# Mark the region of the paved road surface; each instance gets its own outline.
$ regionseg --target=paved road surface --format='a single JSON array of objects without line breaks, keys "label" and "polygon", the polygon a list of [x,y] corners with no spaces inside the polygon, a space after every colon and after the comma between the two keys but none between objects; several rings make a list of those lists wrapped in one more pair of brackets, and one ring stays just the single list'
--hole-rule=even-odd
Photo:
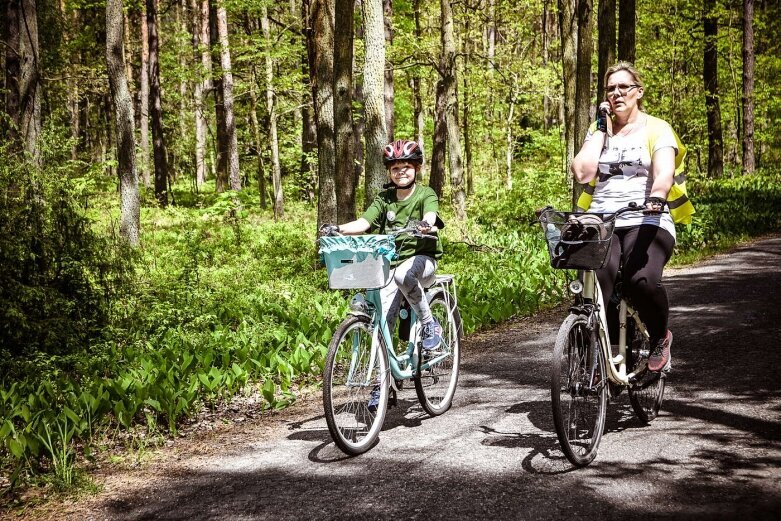
[{"label": "paved road surface", "polygon": [[379,444],[361,457],[346,458],[332,445],[317,400],[277,416],[214,436],[204,454],[183,454],[124,476],[113,476],[100,496],[64,508],[54,516],[60,519],[348,519],[681,519],[781,519],[781,238],[771,238],[690,268],[668,271],[668,286],[671,296],[674,364],[660,418],[645,428],[633,415],[626,393],[610,405],[607,426],[597,459],[590,467],[575,471],[560,454],[552,423],[548,387],[549,357],[562,311],[517,321],[466,339],[460,384],[452,410],[438,418],[427,418],[418,407],[413,388],[402,393],[399,407],[390,410]]}]

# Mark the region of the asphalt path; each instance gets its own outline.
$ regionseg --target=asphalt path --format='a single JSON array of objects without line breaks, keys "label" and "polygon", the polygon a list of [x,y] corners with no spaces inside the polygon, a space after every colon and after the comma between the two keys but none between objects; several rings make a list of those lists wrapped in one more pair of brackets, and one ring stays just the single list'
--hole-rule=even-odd
[{"label": "asphalt path", "polygon": [[566,311],[562,309],[511,322],[465,339],[460,382],[452,410],[432,419],[420,410],[412,387],[401,392],[399,406],[390,410],[378,444],[362,456],[347,458],[332,444],[316,397],[284,413],[214,435],[200,453],[182,453],[124,476],[112,476],[99,496],[62,508],[55,518],[142,520],[146,519],[449,519],[781,519],[781,236],[760,241],[688,268],[668,270],[666,278],[671,303],[674,363],[659,418],[646,427],[634,416],[626,392],[609,404],[606,429],[596,460],[585,469],[574,469],[561,454],[552,423],[549,389],[549,361],[558,326]]}]

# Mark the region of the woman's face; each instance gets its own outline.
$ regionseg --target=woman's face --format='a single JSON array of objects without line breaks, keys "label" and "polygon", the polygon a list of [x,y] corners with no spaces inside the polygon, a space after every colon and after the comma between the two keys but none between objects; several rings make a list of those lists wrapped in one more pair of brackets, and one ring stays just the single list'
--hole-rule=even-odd
[{"label": "woman's face", "polygon": [[416,173],[416,168],[414,164],[407,162],[397,162],[390,165],[388,171],[391,181],[398,187],[403,188],[407,188],[414,182]]},{"label": "woman's face", "polygon": [[636,83],[633,76],[627,70],[619,70],[608,77],[605,89],[606,98],[610,103],[612,112],[619,114],[623,113],[630,114],[638,105],[638,100],[642,98],[643,94],[643,88]]}]

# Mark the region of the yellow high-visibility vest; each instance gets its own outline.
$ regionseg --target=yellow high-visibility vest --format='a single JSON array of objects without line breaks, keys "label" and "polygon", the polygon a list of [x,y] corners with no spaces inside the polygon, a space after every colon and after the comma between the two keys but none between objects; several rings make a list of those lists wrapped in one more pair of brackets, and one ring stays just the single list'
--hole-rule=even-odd
[{"label": "yellow high-visibility vest", "polygon": [[[685,184],[686,178],[684,160],[687,152],[686,148],[682,143],[676,132],[672,130],[676,141],[677,151],[675,158],[675,169],[674,182],[667,196],[667,203],[672,217],[675,223],[690,224],[695,210],[687,195]],[[666,124],[663,120],[646,114],[647,118],[646,128],[648,133],[648,152],[653,155],[654,145],[658,137],[665,129]],[[577,206],[584,211],[587,211],[591,204],[597,183],[597,176],[587,184],[577,202]],[[593,132],[596,128],[596,123],[593,123],[589,132]]]}]

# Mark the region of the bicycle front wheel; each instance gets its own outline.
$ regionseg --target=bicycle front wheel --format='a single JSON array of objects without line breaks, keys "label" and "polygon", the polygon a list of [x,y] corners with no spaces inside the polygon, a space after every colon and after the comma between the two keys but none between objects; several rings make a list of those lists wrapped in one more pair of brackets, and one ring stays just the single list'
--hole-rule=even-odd
[{"label": "bicycle front wheel", "polygon": [[325,368],[323,395],[325,416],[330,433],[336,445],[348,455],[358,455],[370,449],[378,438],[388,406],[389,382],[388,358],[382,335],[378,335],[374,344],[370,318],[363,316],[350,316],[340,324],[331,340]]},{"label": "bicycle front wheel", "polygon": [[598,351],[599,344],[595,331],[588,328],[586,317],[571,314],[565,320],[559,330],[553,354],[551,388],[554,423],[562,450],[569,461],[579,467],[587,466],[595,457],[605,426],[607,399],[607,380],[601,356]]},{"label": "bicycle front wheel", "polygon": [[417,396],[422,407],[430,416],[437,416],[442,414],[450,408],[456,388],[458,379],[460,362],[460,349],[461,317],[454,298],[448,293],[441,291],[434,294],[430,302],[431,312],[442,328],[442,342],[439,348],[423,354],[420,359],[420,365],[423,369],[416,372],[414,380]]},{"label": "bicycle front wheel", "polygon": [[645,368],[650,352],[650,343],[648,338],[640,332],[633,322],[629,321],[628,326],[631,343],[627,350],[628,360],[628,366],[631,373],[639,371],[635,380],[629,387],[630,402],[635,413],[642,423],[648,424],[655,419],[662,404],[666,381],[666,374],[650,372]]}]

